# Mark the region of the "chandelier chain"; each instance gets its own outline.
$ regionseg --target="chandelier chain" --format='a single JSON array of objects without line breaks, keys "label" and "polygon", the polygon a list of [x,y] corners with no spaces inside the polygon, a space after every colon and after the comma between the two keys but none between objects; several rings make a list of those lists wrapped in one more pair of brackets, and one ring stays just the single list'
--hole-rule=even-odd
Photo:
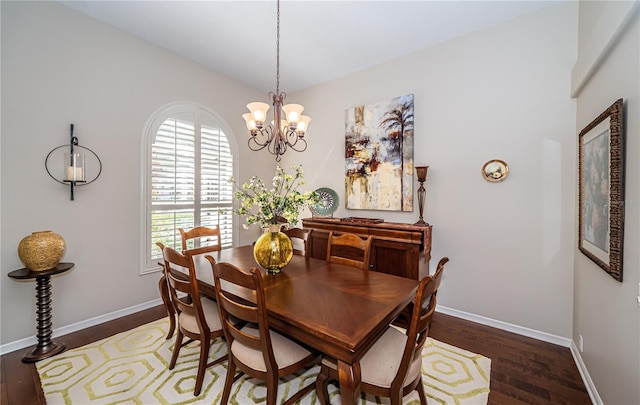
[{"label": "chandelier chain", "polygon": [[277,73],[276,76],[276,95],[280,94],[279,88],[280,78],[279,67],[280,69],[280,1],[278,0],[277,3],[277,24],[276,47],[276,54],[277,59],[276,68]]}]

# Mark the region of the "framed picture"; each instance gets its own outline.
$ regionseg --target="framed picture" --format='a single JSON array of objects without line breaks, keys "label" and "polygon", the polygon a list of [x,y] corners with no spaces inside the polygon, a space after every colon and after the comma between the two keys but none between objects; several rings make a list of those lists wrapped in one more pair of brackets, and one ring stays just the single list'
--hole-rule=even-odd
[{"label": "framed picture", "polygon": [[624,220],[624,150],[623,127],[623,100],[619,99],[581,131],[578,138],[579,154],[578,166],[579,174],[579,231],[578,246],[580,251],[592,260],[616,280],[622,281],[622,275]]},{"label": "framed picture", "polygon": [[413,93],[379,102],[351,107],[345,111],[345,209],[401,211],[408,212],[413,211],[413,150],[414,128],[414,100]]},{"label": "framed picture", "polygon": [[505,161],[497,159],[493,159],[486,162],[483,166],[481,172],[485,180],[492,182],[499,182],[504,180],[507,176],[509,172],[509,168]]}]

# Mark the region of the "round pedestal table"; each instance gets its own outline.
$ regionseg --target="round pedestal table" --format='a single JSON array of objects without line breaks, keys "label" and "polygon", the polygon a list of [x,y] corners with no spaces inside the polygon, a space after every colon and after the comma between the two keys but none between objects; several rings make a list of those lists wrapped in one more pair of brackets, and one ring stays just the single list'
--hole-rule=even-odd
[{"label": "round pedestal table", "polygon": [[63,352],[66,348],[65,343],[56,343],[52,341],[52,317],[51,294],[51,276],[66,272],[74,267],[74,263],[59,263],[57,266],[51,269],[40,271],[34,271],[24,268],[13,271],[8,274],[9,277],[17,280],[36,279],[37,329],[37,345],[28,353],[23,356],[22,361],[26,363],[35,362]]}]

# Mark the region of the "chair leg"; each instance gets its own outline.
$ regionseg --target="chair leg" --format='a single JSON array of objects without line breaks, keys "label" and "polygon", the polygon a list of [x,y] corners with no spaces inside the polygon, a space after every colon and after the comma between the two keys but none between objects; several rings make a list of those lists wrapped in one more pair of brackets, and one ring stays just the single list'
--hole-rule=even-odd
[{"label": "chair leg", "polygon": [[220,405],[227,405],[229,399],[232,386],[233,385],[236,368],[235,364],[230,353],[227,364],[227,369],[225,383],[223,391],[222,399],[221,400]]},{"label": "chair leg", "polygon": [[170,322],[169,330],[167,335],[166,340],[170,339],[173,335],[175,330],[176,325],[175,316],[175,312],[172,304],[170,300],[168,285],[167,286],[168,281],[164,275],[159,279],[159,286],[160,294],[167,312],[168,317]]},{"label": "chair leg", "polygon": [[278,391],[278,387],[279,379],[277,375],[276,376],[269,374],[267,377],[266,385],[267,387],[267,402],[266,400],[267,405],[275,405]]},{"label": "chair leg", "polygon": [[427,401],[426,398],[422,378],[420,375],[418,383],[415,388],[418,393],[420,400],[420,404],[423,405],[427,405]]},{"label": "chair leg", "polygon": [[211,341],[208,339],[204,339],[201,343],[200,351],[200,355],[198,367],[195,387],[194,392],[194,396],[198,396],[200,393],[203,384],[204,374],[207,367],[207,363]]},{"label": "chair leg", "polygon": [[183,339],[183,335],[182,331],[178,327],[176,338],[175,340],[173,352],[169,366],[169,369],[172,370],[175,366],[182,345]]},{"label": "chair leg", "polygon": [[319,373],[316,380],[316,391],[319,403],[322,405],[329,405],[328,390],[328,385],[329,381],[328,376],[328,367],[322,365]]},{"label": "chair leg", "polygon": [[390,404],[393,405],[402,405],[403,398],[402,394],[402,390],[397,391],[399,392],[395,392],[391,391],[390,394]]}]

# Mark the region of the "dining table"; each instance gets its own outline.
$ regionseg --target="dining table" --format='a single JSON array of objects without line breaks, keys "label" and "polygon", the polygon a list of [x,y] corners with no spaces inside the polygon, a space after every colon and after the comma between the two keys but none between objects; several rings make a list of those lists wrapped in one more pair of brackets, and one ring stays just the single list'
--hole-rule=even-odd
[{"label": "dining table", "polygon": [[[262,271],[269,325],[275,330],[337,361],[340,393],[343,404],[356,404],[360,395],[361,374],[360,359],[405,307],[414,299],[418,284],[416,280],[379,272],[360,269],[294,254],[290,263],[277,274],[269,274],[257,264],[253,256],[253,247],[249,245],[193,256],[199,287],[202,294],[215,298],[215,291],[212,265],[206,258],[208,254],[217,262],[228,262],[246,271],[255,267]],[[170,317],[174,316],[173,308],[170,304],[165,280],[161,279],[159,284],[161,293]]]}]

